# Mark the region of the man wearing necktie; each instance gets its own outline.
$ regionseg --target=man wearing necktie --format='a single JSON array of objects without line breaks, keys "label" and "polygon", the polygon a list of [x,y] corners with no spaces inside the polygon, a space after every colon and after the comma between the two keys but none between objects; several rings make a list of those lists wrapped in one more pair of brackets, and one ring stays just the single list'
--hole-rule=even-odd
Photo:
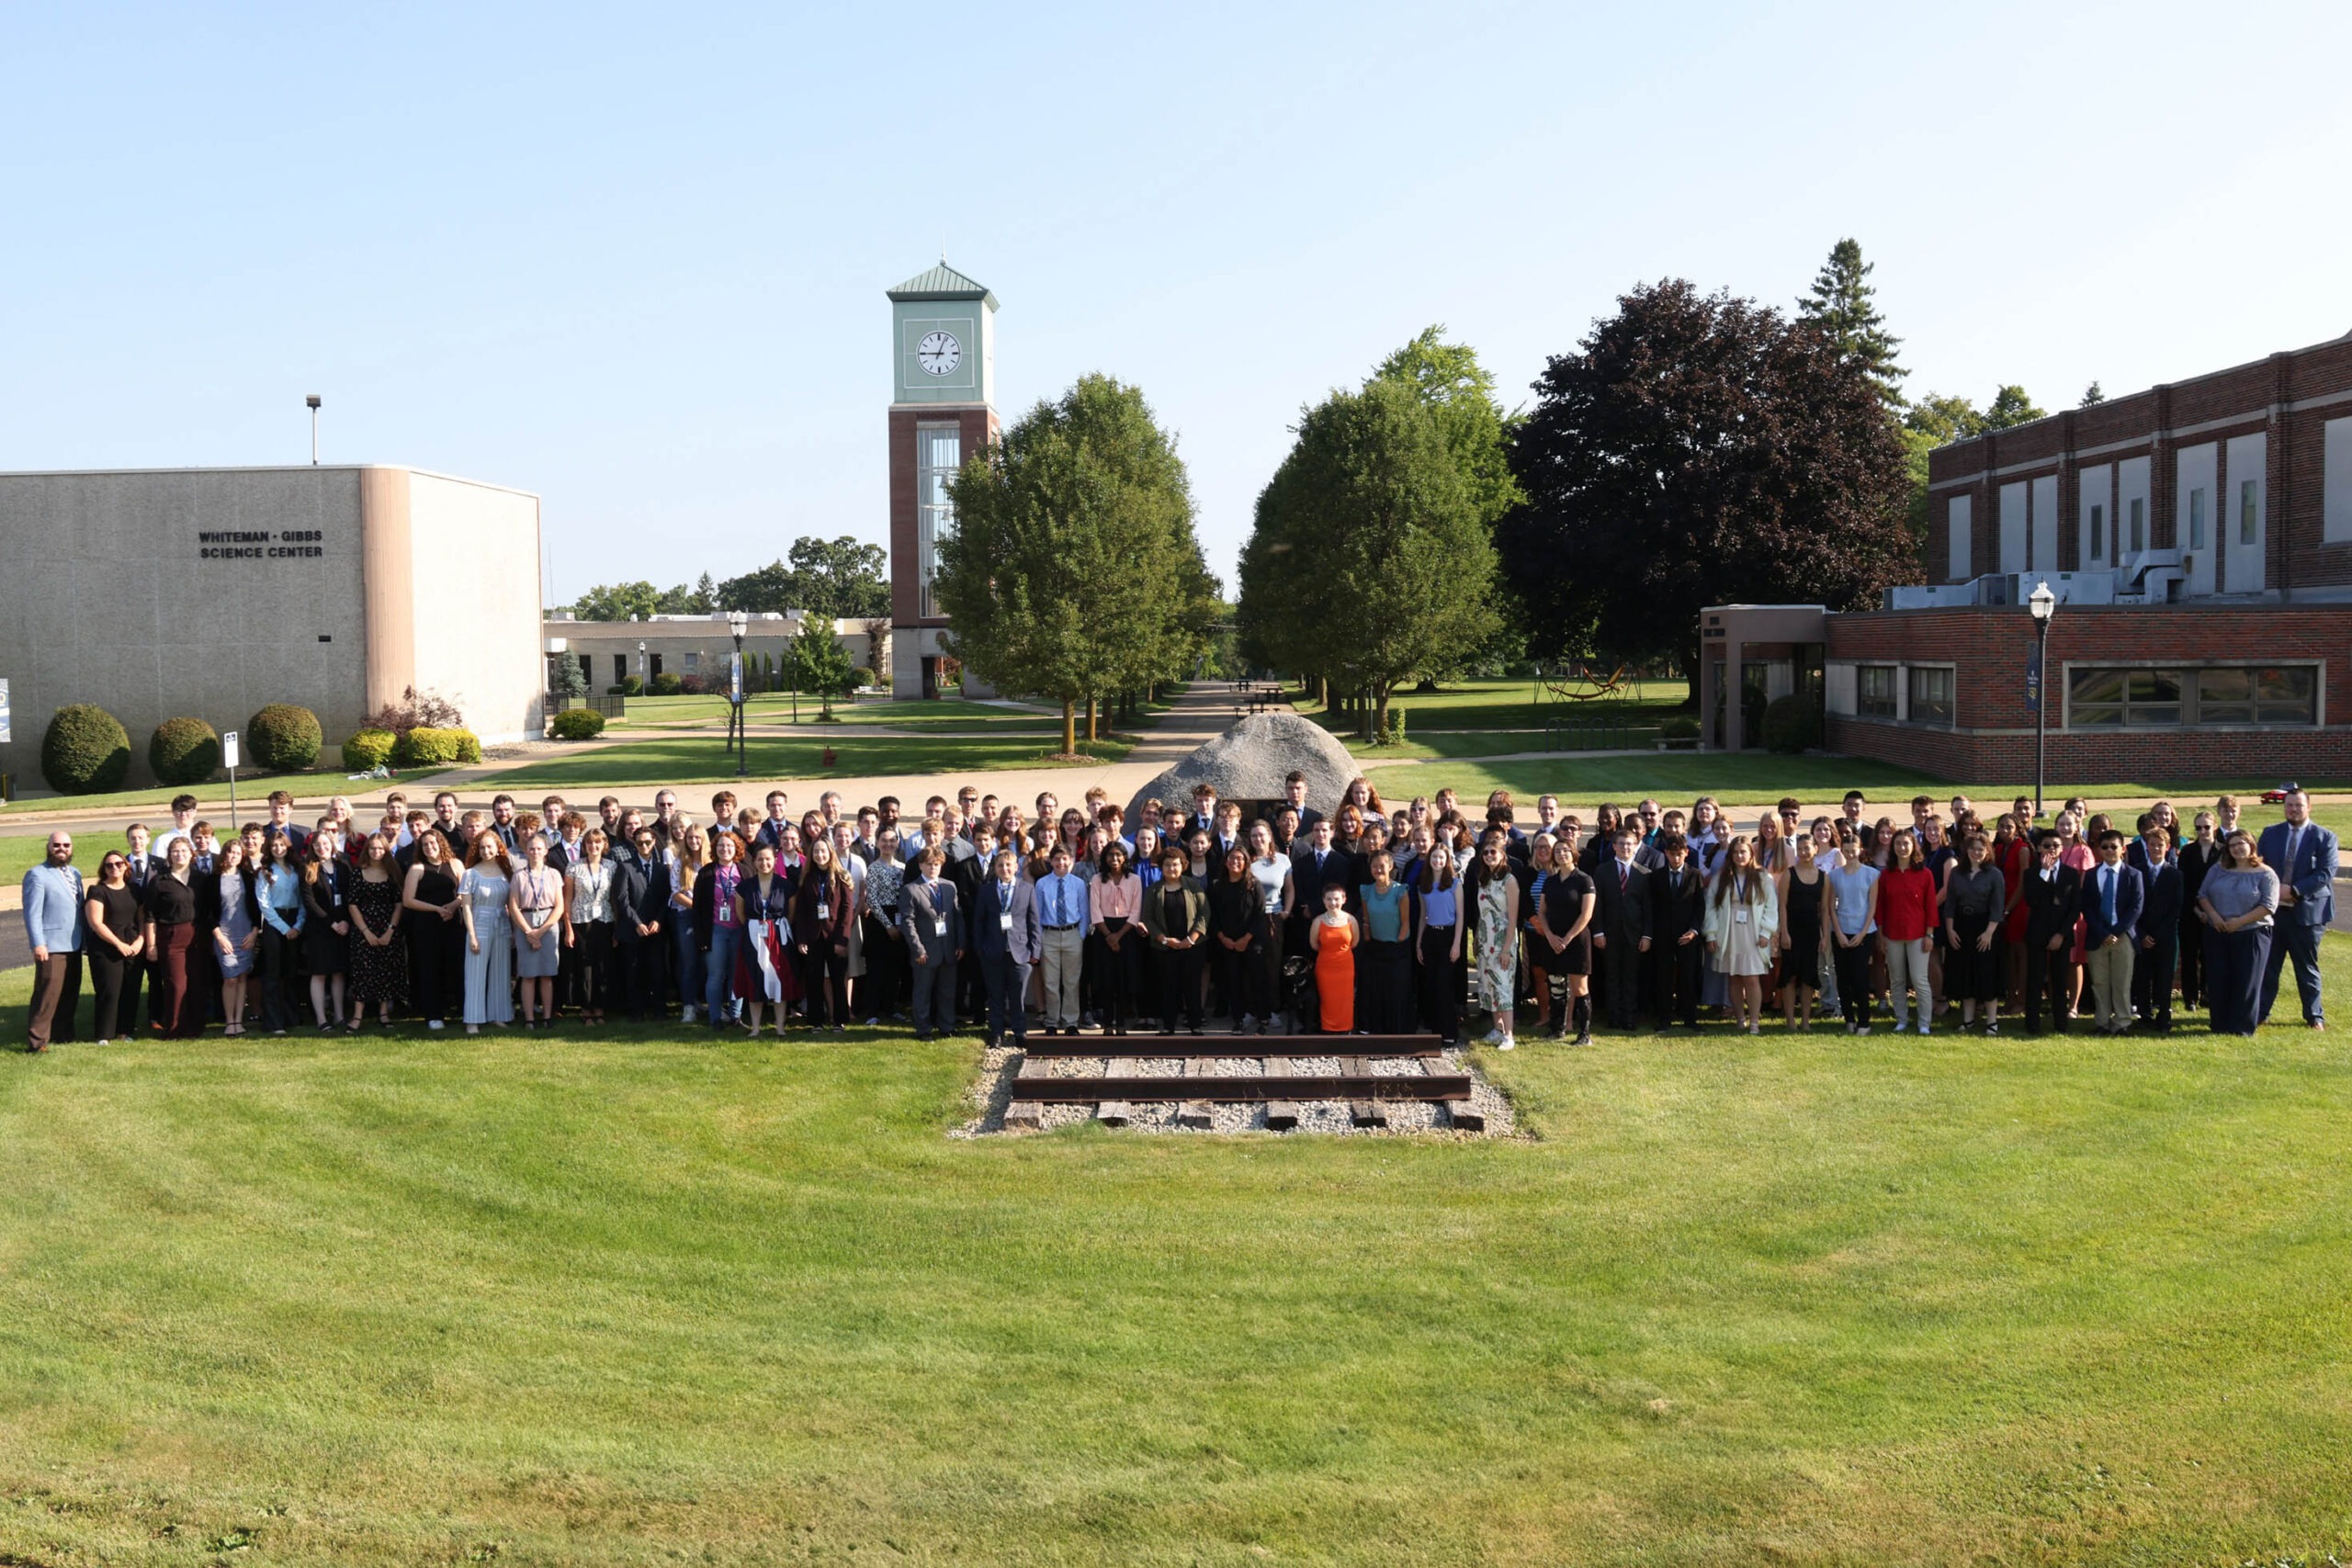
[{"label": "man wearing necktie", "polygon": [[2122,1034],[2132,1028],[2131,981],[2145,891],[2139,870],[2125,863],[2123,834],[2111,829],[2101,836],[2097,849],[2101,861],[2086,877],[2081,902],[2086,925],[2086,980],[2093,993],[2095,1027],[2102,1034]]},{"label": "man wearing necktie", "polygon": [[2258,854],[2278,877],[2280,887],[2276,929],[2261,987],[2258,1018],[2266,1022],[2277,998],[2283,966],[2291,958],[2304,1021],[2313,1030],[2325,1027],[2318,960],[2321,940],[2333,919],[2333,885],[2338,866],[2338,838],[2329,829],[2310,820],[2308,795],[2291,784],[2284,793],[2284,821],[2265,828],[2258,840]]},{"label": "man wearing necktie", "polygon": [[1081,1016],[1080,987],[1084,938],[1089,918],[1088,884],[1072,873],[1072,857],[1067,845],[1060,845],[1053,852],[1050,874],[1039,879],[1036,893],[1042,926],[1042,970],[1044,1028],[1070,1037],[1079,1034]]}]

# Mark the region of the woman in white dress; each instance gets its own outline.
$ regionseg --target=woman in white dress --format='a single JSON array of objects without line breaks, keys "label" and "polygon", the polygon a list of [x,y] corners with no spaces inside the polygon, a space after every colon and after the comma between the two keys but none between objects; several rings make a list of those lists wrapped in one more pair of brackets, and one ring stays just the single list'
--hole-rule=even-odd
[{"label": "woman in white dress", "polygon": [[1730,839],[1709,892],[1702,927],[1710,968],[1724,976],[1735,1020],[1749,1033],[1758,1032],[1763,998],[1762,977],[1771,968],[1778,931],[1778,905],[1773,880],[1758,863],[1753,840],[1744,834]]}]

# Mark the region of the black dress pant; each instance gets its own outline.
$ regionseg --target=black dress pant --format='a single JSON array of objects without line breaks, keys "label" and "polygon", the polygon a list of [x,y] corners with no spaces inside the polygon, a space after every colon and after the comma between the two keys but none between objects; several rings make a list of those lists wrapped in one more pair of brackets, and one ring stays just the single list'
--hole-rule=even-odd
[{"label": "black dress pant", "polygon": [[125,986],[132,962],[92,933],[84,956],[94,996],[93,1039],[101,1040],[119,1039],[129,1023],[120,1007]]},{"label": "black dress pant", "polygon": [[631,926],[628,938],[620,947],[628,976],[627,991],[629,1011],[639,1020],[662,1017],[666,992],[669,942],[665,933],[659,931],[650,936],[639,936]]},{"label": "black dress pant", "polygon": [[416,923],[410,927],[409,947],[415,976],[415,989],[412,992],[416,1016],[425,1021],[463,1016],[464,957],[465,936],[461,919],[444,920],[435,916],[409,911]]},{"label": "black dress pant", "polygon": [[1160,1020],[1163,1032],[1172,1032],[1181,1011],[1190,1028],[1197,1033],[1203,1026],[1203,1014],[1201,996],[1204,968],[1202,950],[1198,945],[1184,949],[1158,948],[1156,955],[1160,982]]},{"label": "black dress pant", "polygon": [[1646,956],[1640,950],[1637,937],[1630,936],[1611,936],[1596,968],[1606,977],[1605,997],[1608,1019],[1613,1028],[1630,1031],[1638,1027],[1641,974]]},{"label": "black dress pant", "polygon": [[1359,996],[1355,1020],[1358,1028],[1375,1034],[1398,1034],[1411,1032],[1414,1009],[1410,950],[1405,941],[1366,941],[1358,961]]},{"label": "black dress pant", "polygon": [[1148,936],[1139,928],[1123,920],[1120,945],[1114,951],[1100,930],[1089,938],[1084,972],[1090,982],[1098,984],[1102,1020],[1107,1024],[1126,1025],[1137,1015],[1141,1007],[1140,954]]},{"label": "black dress pant", "polygon": [[1870,1027],[1871,1001],[1870,964],[1876,939],[1868,935],[1849,948],[1834,931],[1831,937],[1831,953],[1844,1021],[1851,1028]]},{"label": "black dress pant", "polygon": [[287,1031],[300,1015],[300,1008],[291,998],[290,992],[295,981],[295,951],[298,943],[265,922],[259,931],[256,974],[264,1026],[274,1032]]},{"label": "black dress pant", "polygon": [[[826,1021],[835,1027],[845,1027],[850,1021],[847,954],[829,942],[813,942],[801,960],[807,1019],[812,1029]],[[877,950],[870,935],[865,949],[867,982],[872,984]],[[896,940],[885,940],[892,956],[902,961],[905,950]],[[888,1013],[868,1012],[868,1016],[888,1017]]]},{"label": "black dress pant", "polygon": [[1655,1010],[1660,1029],[1678,1021],[1689,1029],[1697,1027],[1704,942],[1696,938],[1685,944],[1663,938],[1654,942],[1652,953]]},{"label": "black dress pant", "polygon": [[1454,927],[1430,927],[1422,932],[1419,966],[1420,1019],[1423,1026],[1449,1042],[1458,1032],[1463,984],[1462,966],[1452,953]]},{"label": "black dress pant", "polygon": [[2132,987],[2135,1016],[2142,1021],[2154,1023],[2160,1028],[2169,1029],[2172,1021],[2172,993],[2178,953],[2173,930],[2168,929],[2157,933],[2154,948],[2142,947],[2135,953]]},{"label": "black dress pant", "polygon": [[2053,1031],[2060,1033],[2068,1032],[2071,995],[2071,932],[2054,953],[2049,949],[2046,938],[2037,938],[2030,934],[2025,938],[2025,1026],[2030,1033],[2042,1032],[2042,1009],[2046,1003]]},{"label": "black dress pant", "polygon": [[2184,914],[2177,929],[2177,976],[2183,1009],[2192,1009],[2201,1004],[2207,927],[2192,910]]},{"label": "black dress pant", "polygon": [[[857,1006],[863,1017],[887,1021],[899,1009],[906,962],[906,951],[892,924],[871,913],[862,917],[865,973],[859,984]],[[808,1006],[813,1023],[818,1002],[812,985]]]}]

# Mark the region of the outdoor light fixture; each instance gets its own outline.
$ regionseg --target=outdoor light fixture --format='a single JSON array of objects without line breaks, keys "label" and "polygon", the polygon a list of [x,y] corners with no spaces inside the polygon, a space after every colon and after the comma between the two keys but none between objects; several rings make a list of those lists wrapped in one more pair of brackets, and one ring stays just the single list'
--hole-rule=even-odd
[{"label": "outdoor light fixture", "polygon": [[311,413],[312,446],[311,460],[313,467],[319,464],[318,431],[318,420],[322,400],[318,393],[306,394],[305,403]]},{"label": "outdoor light fixture", "polygon": [[2029,596],[2028,606],[2038,629],[2034,670],[2028,684],[2034,701],[2037,718],[2037,764],[2035,803],[2035,817],[2038,821],[2042,813],[2046,774],[2046,754],[2048,685],[2047,638],[2058,599],[2045,580]]},{"label": "outdoor light fixture", "polygon": [[742,647],[748,626],[748,613],[741,608],[729,610],[727,619],[736,647],[729,671],[730,740],[736,750],[739,779],[747,777],[748,740],[745,720]]}]

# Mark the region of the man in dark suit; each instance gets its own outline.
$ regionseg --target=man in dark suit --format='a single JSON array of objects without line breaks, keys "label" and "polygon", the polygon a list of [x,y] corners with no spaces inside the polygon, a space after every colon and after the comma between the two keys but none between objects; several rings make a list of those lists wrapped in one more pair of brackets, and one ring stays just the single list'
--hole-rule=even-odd
[{"label": "man in dark suit", "polygon": [[1332,827],[1329,818],[1319,818],[1306,834],[1306,845],[1293,852],[1294,912],[1285,929],[1285,953],[1308,952],[1307,926],[1310,919],[1323,911],[1323,888],[1328,885],[1340,885],[1354,897],[1351,883],[1351,857],[1332,846]]},{"label": "man in dark suit", "polygon": [[2168,1032],[2172,1025],[2172,995],[2177,957],[2184,885],[2179,861],[2172,852],[2171,835],[2165,828],[2151,823],[2132,848],[2146,886],[2132,985],[2133,1009],[2142,1030]]},{"label": "man in dark suit", "polygon": [[[1294,770],[1285,778],[1285,802],[1297,811],[1297,833],[1303,836],[1318,821],[1323,820],[1323,814],[1306,805],[1308,782],[1304,772]],[[1315,908],[1320,912],[1319,901]]]},{"label": "man in dark suit", "polygon": [[1594,874],[1598,896],[1594,942],[1606,983],[1603,997],[1611,1027],[1629,1032],[1638,1028],[1642,971],[1654,927],[1652,874],[1635,861],[1638,835],[1630,828],[1620,828],[1614,835],[1611,854],[1600,862]]},{"label": "man in dark suit", "polygon": [[1679,831],[1663,835],[1657,844],[1663,863],[1650,874],[1654,1001],[1661,1032],[1679,1021],[1686,1028],[1696,1029],[1703,955],[1704,880],[1690,861],[1687,840]]},{"label": "man in dark suit", "polygon": [[669,942],[664,925],[671,888],[666,864],[655,855],[656,840],[652,829],[641,826],[637,829],[629,859],[616,861],[612,892],[615,936],[627,978],[627,993],[631,1014],[639,1021],[662,1015]]},{"label": "man in dark suit", "polygon": [[2026,871],[2018,895],[2029,911],[2024,937],[2026,957],[2025,1024],[2030,1034],[2042,1033],[2041,1005],[2047,999],[2053,1031],[2062,1034],[2069,1032],[2072,983],[2071,951],[2075,926],[2079,914],[2081,874],[2062,861],[2063,843],[2056,832],[2045,830],[2038,839],[2035,863]]},{"label": "man in dark suit", "polygon": [[941,874],[945,856],[934,843],[920,852],[899,897],[899,925],[911,980],[911,1011],[918,1041],[954,1032],[956,967],[966,944],[965,919],[955,886]]},{"label": "man in dark suit", "polygon": [[970,914],[972,948],[981,959],[989,992],[988,1045],[993,1046],[1008,1037],[1016,1047],[1025,1045],[1026,1025],[1024,999],[1030,974],[1042,951],[1042,931],[1032,884],[1017,875],[1018,857],[1010,848],[997,851],[989,881],[981,887]]},{"label": "man in dark suit", "polygon": [[985,967],[974,943],[972,917],[985,885],[992,878],[995,846],[993,831],[988,823],[975,822],[967,847],[968,852],[946,863],[944,874],[954,885],[966,924],[962,954],[957,966],[957,1007],[962,1017],[978,1021],[985,1028],[988,1013]]},{"label": "man in dark suit", "polygon": [[2086,983],[2094,992],[2096,1024],[2100,1033],[2122,1034],[2132,1028],[2131,987],[2145,893],[2141,873],[2125,862],[2125,840],[2120,831],[2111,828],[2102,834],[2098,846],[2100,861],[2083,880],[2079,907],[2086,926]]},{"label": "man in dark suit", "polygon": [[2333,919],[2332,887],[2338,867],[2338,840],[2333,831],[2309,820],[2309,796],[2292,784],[2285,791],[2284,821],[2265,828],[2258,841],[2258,854],[2280,879],[2279,903],[2275,919],[2275,933],[2261,987],[2258,1019],[2266,1022],[2278,994],[2282,967],[2291,958],[2304,1021],[2310,1028],[2325,1027],[2318,962],[2321,940]]}]

